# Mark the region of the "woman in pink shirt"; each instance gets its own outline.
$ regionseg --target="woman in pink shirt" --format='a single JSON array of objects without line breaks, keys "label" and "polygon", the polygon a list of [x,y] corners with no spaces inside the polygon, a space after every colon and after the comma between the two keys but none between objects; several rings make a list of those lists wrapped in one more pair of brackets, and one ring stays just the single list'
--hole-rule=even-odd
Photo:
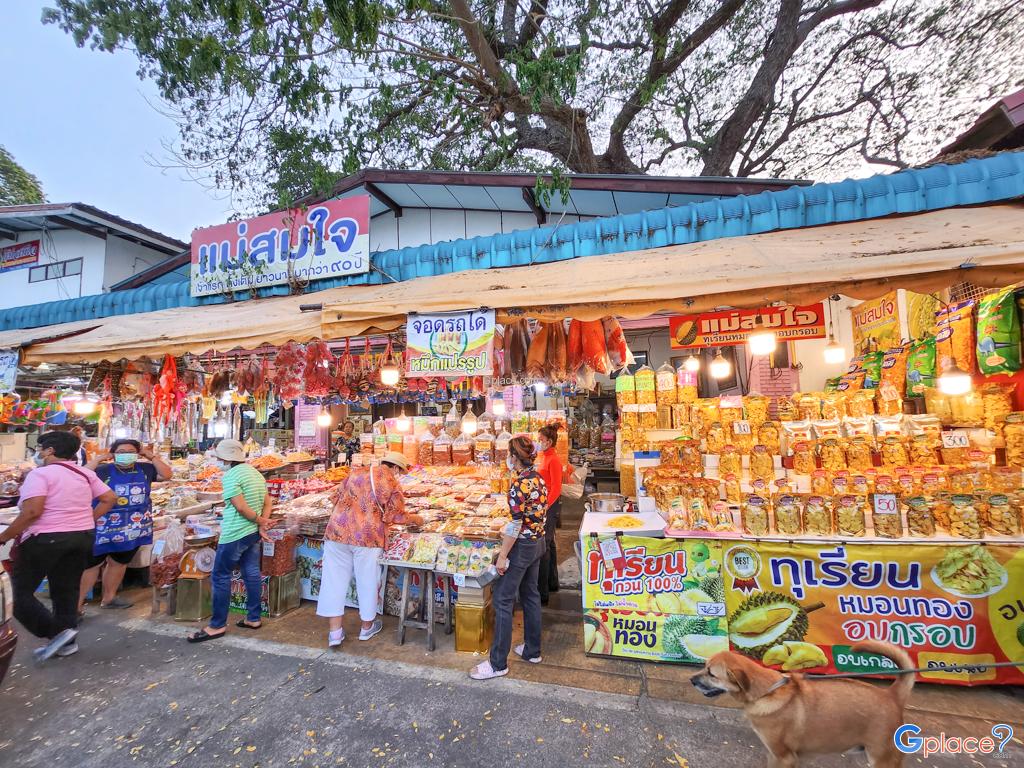
[{"label": "woman in pink shirt", "polygon": [[[17,549],[11,574],[13,584],[15,616],[30,633],[51,641],[35,652],[38,661],[46,660],[55,654],[68,655],[77,651],[77,608],[80,580],[93,546],[96,518],[110,511],[117,497],[90,469],[75,466],[75,458],[80,446],[80,438],[69,432],[48,432],[39,437],[35,459],[38,467],[27,475],[20,491],[20,514],[0,536],[0,544],[16,538]],[[48,579],[52,613],[34,595],[44,577]]]}]

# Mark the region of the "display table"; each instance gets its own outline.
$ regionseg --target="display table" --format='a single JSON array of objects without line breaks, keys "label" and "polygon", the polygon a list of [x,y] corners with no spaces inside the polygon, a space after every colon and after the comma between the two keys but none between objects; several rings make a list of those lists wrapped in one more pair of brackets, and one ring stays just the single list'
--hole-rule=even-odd
[{"label": "display table", "polygon": [[617,567],[604,561],[594,531],[604,528],[594,512],[584,517],[580,540],[586,653],[698,665],[718,650],[732,649],[783,671],[841,672],[874,671],[892,666],[880,657],[853,652],[850,646],[863,639],[883,639],[908,649],[917,666],[930,669],[918,676],[923,681],[957,684],[1024,684],[1020,668],[984,668],[989,663],[1024,660],[1024,608],[1019,597],[1024,589],[1024,541],[1017,539],[932,539],[750,538],[737,534],[675,538],[621,535],[623,559]]}]

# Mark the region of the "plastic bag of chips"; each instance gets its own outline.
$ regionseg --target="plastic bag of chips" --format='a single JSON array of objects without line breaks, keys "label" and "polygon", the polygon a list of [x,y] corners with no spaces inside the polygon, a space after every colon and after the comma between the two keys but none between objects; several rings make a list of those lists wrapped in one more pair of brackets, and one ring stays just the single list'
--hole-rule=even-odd
[{"label": "plastic bag of chips", "polygon": [[874,389],[879,386],[881,379],[881,375],[884,353],[880,351],[864,354],[862,364],[864,372],[863,389]]},{"label": "plastic bag of chips", "polygon": [[1021,332],[1018,309],[1013,288],[985,295],[979,303],[977,314],[977,358],[978,366],[982,373],[989,374],[1015,372],[1021,369]]},{"label": "plastic bag of chips", "polygon": [[907,361],[907,394],[911,396],[923,396],[927,387],[934,387],[936,380],[936,343],[934,337],[929,337],[912,344]]},{"label": "plastic bag of chips", "polygon": [[968,301],[946,306],[936,312],[936,325],[937,365],[940,372],[953,363],[968,374],[975,370],[974,310],[974,301]]}]

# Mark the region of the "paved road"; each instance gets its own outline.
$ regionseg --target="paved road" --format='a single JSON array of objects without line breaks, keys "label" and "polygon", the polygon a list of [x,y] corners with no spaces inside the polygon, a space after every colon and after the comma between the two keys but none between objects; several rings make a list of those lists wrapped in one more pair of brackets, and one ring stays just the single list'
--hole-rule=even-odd
[{"label": "paved road", "polygon": [[[104,615],[87,620],[79,655],[34,668],[29,660],[30,643],[23,642],[0,696],[0,766],[31,768],[38,766],[248,766],[505,766],[521,760],[524,766],[675,766],[684,768],[764,766],[763,751],[737,712],[718,708],[669,704],[645,697],[619,696],[506,679],[477,684],[450,670],[356,659],[345,654],[268,643],[242,633],[200,646],[189,646],[180,639],[186,630]],[[1024,765],[1024,747],[1018,742],[1004,758],[907,760],[907,765]],[[862,753],[809,762],[830,768],[868,765]],[[958,734],[979,733],[984,723],[960,723]]]}]

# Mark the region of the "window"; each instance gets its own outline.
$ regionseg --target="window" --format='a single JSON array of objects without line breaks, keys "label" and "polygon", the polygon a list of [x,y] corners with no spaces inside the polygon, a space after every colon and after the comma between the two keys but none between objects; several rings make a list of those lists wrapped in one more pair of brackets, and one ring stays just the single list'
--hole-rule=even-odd
[{"label": "window", "polygon": [[29,272],[29,281],[30,283],[81,275],[82,271],[82,259],[79,258],[31,268]]}]

